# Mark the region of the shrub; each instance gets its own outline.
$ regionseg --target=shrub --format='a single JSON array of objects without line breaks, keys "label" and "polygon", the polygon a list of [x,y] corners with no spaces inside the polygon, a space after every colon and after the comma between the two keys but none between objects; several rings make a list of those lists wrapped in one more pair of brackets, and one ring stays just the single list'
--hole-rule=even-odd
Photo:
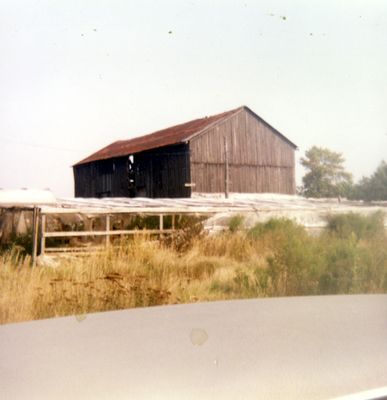
[{"label": "shrub", "polygon": [[372,239],[378,236],[385,234],[384,229],[384,216],[383,212],[379,211],[369,215],[364,216],[356,213],[341,214],[328,217],[328,232],[339,238],[347,239],[354,235],[358,239]]},{"label": "shrub", "polygon": [[229,220],[228,225],[229,231],[233,233],[238,231],[242,229],[243,228],[244,220],[245,220],[244,216],[237,214],[239,215],[235,215]]},{"label": "shrub", "polygon": [[302,232],[304,233],[305,231],[303,227],[297,224],[293,221],[289,219],[283,218],[273,218],[264,223],[257,223],[255,226],[248,230],[248,237],[252,239],[258,239],[267,234],[272,233],[277,233],[284,234],[288,236]]},{"label": "shrub", "polygon": [[165,241],[166,244],[171,244],[176,251],[181,252],[188,251],[192,247],[195,242],[204,236],[203,221],[207,218],[202,216],[188,215],[180,215],[175,222],[176,229],[179,229],[178,233],[166,238]]},{"label": "shrub", "polygon": [[293,234],[287,233],[284,237],[277,236],[277,242],[274,247],[273,255],[269,256],[267,260],[269,265],[267,272],[273,287],[273,291],[270,295],[279,295],[283,296],[294,295],[303,295],[315,293],[317,284],[316,277],[320,269],[321,259],[318,252],[315,239],[307,236],[305,232],[301,231]]},{"label": "shrub", "polygon": [[318,283],[318,292],[321,294],[329,294],[350,293],[352,288],[355,276],[355,271],[357,267],[358,255],[358,249],[354,238],[350,238],[348,239],[338,239],[327,241],[324,251],[324,263],[323,270],[321,271]]}]

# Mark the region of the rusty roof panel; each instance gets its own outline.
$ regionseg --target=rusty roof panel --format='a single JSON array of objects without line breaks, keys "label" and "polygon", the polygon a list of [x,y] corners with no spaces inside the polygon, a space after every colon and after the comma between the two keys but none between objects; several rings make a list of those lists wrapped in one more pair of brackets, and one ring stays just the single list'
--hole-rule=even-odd
[{"label": "rusty roof panel", "polygon": [[244,107],[239,107],[239,108],[216,115],[194,120],[168,128],[146,135],[127,140],[122,140],[116,141],[79,162],[74,166],[94,161],[118,157],[129,155],[152,149],[183,142],[215,123],[236,113]]},{"label": "rusty roof panel", "polygon": [[256,118],[269,127],[273,132],[284,140],[296,150],[297,146],[246,106],[243,106],[238,108],[212,116],[194,120],[174,126],[146,135],[127,140],[121,140],[114,142],[75,164],[75,166],[95,161],[125,156],[160,147],[181,143],[189,140],[214,124],[219,122],[235,114],[244,109],[251,113]]}]

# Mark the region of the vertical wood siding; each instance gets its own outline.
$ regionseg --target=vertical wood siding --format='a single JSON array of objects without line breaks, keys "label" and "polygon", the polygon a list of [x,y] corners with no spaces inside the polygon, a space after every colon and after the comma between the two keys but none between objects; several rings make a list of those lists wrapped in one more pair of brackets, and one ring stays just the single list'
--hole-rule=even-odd
[{"label": "vertical wood siding", "polygon": [[273,129],[243,108],[238,114],[210,129],[201,135],[192,139],[190,143],[191,181],[196,185],[194,190],[198,192],[223,192],[225,188],[224,170],[225,166],[224,147],[224,136],[227,141],[231,192],[266,192],[290,194],[295,194],[295,162],[294,147],[276,133]]},{"label": "vertical wood siding", "polygon": [[169,197],[173,198],[180,197],[190,197],[191,192],[189,188],[184,185],[190,181],[188,146],[187,144],[168,146],[139,153],[134,155],[135,175],[136,192],[138,196],[142,196],[156,198]]},{"label": "vertical wood siding", "polygon": [[121,157],[107,160],[102,160],[85,164],[82,164],[74,167],[75,197],[129,197],[127,167],[128,157]]},{"label": "vertical wood siding", "polygon": [[[134,154],[135,186],[134,196],[151,197],[189,197],[191,193],[190,189],[184,185],[190,181],[188,145],[187,144],[168,146]],[[101,160],[79,165],[74,167],[75,197],[129,197],[134,194],[129,192],[128,156],[105,160]]]}]

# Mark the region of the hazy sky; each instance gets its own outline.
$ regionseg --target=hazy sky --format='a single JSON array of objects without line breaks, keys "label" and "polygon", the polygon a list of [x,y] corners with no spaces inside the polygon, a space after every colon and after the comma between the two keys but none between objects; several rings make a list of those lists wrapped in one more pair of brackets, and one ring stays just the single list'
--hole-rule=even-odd
[{"label": "hazy sky", "polygon": [[[0,188],[50,188],[58,196],[73,196],[73,179],[71,165],[113,141],[130,138],[193,119],[222,112],[245,104],[299,146],[298,159],[313,144],[344,153],[347,168],[356,178],[371,174],[383,158],[387,160],[387,1],[293,0],[281,1],[239,0],[143,0],[139,1],[121,0],[0,0]],[[304,171],[297,165],[298,182]]]}]

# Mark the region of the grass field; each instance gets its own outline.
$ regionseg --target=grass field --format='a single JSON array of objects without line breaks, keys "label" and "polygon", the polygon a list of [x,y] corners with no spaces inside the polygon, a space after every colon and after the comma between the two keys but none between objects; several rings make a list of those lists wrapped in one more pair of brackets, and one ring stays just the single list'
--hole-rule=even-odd
[{"label": "grass field", "polygon": [[365,217],[355,214],[331,217],[327,231],[318,237],[311,236],[302,228],[289,220],[275,219],[247,230],[243,230],[243,218],[237,216],[230,221],[229,230],[220,234],[208,236],[195,229],[174,240],[155,241],[150,238],[138,238],[123,242],[106,252],[83,257],[61,258],[56,268],[42,267],[30,268],[30,258],[16,246],[0,254],[0,323],[5,323],[67,315],[80,315],[92,312],[146,306],[241,298],[349,293],[387,293],[387,238],[383,225],[383,217],[380,213]]}]

